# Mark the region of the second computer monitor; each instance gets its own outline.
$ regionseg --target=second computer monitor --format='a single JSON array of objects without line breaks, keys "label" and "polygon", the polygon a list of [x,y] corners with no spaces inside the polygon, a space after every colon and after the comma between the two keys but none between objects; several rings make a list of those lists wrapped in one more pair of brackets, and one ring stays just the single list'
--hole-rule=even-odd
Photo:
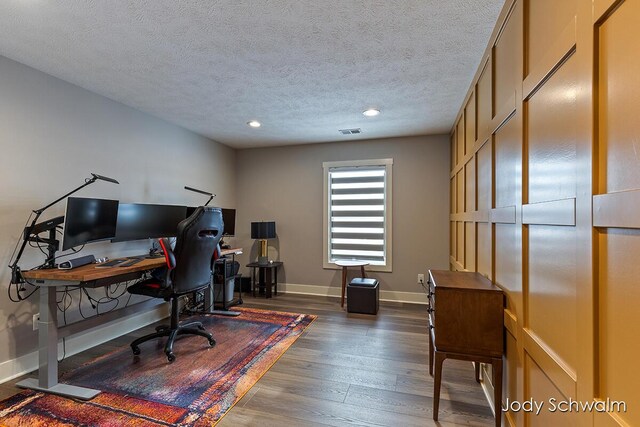
[{"label": "second computer monitor", "polygon": [[177,227],[180,222],[186,218],[187,206],[146,204],[124,204],[120,203],[118,210],[118,220],[115,239],[114,237],[113,242],[137,240],[150,238],[173,237],[177,236]]},{"label": "second computer monitor", "polygon": [[222,214],[224,226],[224,230],[223,235],[226,236],[235,236],[235,225],[236,209],[230,209],[222,208]]}]

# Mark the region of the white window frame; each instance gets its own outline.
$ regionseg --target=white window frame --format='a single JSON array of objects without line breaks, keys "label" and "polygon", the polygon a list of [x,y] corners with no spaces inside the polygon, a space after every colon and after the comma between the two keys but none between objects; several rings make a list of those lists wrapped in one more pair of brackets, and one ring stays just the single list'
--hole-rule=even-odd
[{"label": "white window frame", "polygon": [[330,246],[329,242],[330,234],[329,230],[331,214],[331,204],[329,198],[331,192],[329,186],[329,169],[339,167],[356,167],[379,166],[385,166],[385,220],[384,224],[385,234],[385,264],[370,264],[366,269],[370,271],[387,272],[392,272],[392,196],[393,158],[386,159],[378,159],[323,162],[323,268],[328,269],[341,269],[335,263],[330,261]]}]

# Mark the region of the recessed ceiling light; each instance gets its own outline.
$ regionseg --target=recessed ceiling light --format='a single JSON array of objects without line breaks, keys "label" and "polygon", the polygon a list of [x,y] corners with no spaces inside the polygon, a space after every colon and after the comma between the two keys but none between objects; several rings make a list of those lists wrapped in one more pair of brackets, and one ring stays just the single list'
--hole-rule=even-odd
[{"label": "recessed ceiling light", "polygon": [[380,114],[380,110],[372,108],[371,108],[362,112],[363,115],[369,117],[371,117],[376,116]]},{"label": "recessed ceiling light", "polygon": [[261,123],[256,120],[252,120],[248,122],[247,121],[247,125],[254,128],[259,128],[261,125]]}]

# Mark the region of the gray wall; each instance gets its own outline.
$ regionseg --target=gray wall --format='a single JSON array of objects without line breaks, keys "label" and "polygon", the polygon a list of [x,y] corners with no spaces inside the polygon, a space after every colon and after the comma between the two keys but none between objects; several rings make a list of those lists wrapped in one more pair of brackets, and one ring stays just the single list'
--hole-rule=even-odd
[{"label": "gray wall", "polygon": [[[218,193],[215,203],[227,207],[235,206],[235,151],[198,135],[5,58],[0,57],[0,336],[0,363],[36,350],[36,332],[32,332],[32,314],[37,312],[37,294],[25,302],[11,304],[5,296],[10,276],[7,266],[18,237],[31,210],[41,207],[80,185],[91,171],[119,179],[120,185],[98,182],[80,191],[76,196],[112,198],[125,202],[181,204],[199,204],[205,201],[207,197],[183,190],[184,184]],[[114,257],[119,255],[141,253],[148,248],[148,242],[114,244],[98,243],[87,245],[83,253]],[[43,256],[35,249],[28,249],[21,263],[23,268],[33,267],[43,262]],[[63,214],[65,203],[61,202],[43,214],[42,220]]]},{"label": "gray wall", "polygon": [[[270,257],[284,261],[279,280],[288,284],[326,286],[331,287],[328,292],[335,295],[341,284],[341,273],[336,270],[323,269],[322,247],[323,229],[323,161],[393,158],[393,272],[370,274],[381,281],[381,291],[421,292],[417,282],[417,273],[426,273],[428,268],[448,269],[448,252],[449,240],[447,227],[449,199],[449,144],[447,136],[412,137],[241,150],[237,156],[237,219],[235,244],[244,247],[245,252],[240,258],[242,265],[256,259],[259,248],[250,237],[250,221],[276,220],[278,238],[270,242]],[[386,297],[394,298],[389,292]]]}]

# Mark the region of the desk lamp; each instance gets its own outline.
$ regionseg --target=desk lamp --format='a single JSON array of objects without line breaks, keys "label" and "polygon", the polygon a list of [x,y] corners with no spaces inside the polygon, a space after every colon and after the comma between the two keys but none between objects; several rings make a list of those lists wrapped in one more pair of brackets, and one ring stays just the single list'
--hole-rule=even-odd
[{"label": "desk lamp", "polygon": [[205,202],[204,206],[208,206],[208,205],[215,196],[216,198],[216,194],[211,193],[206,191],[200,190],[192,187],[186,186],[184,186],[184,189],[194,192],[210,196],[206,203]]},{"label": "desk lamp", "polygon": [[268,253],[267,239],[271,239],[276,238],[276,226],[274,221],[269,221],[267,222],[251,222],[251,239],[259,239],[261,242],[261,248],[260,255],[258,258],[258,264],[269,264]]},{"label": "desk lamp", "polygon": [[[34,242],[38,244],[43,243],[47,244],[48,250],[48,256],[44,264],[48,268],[53,268],[55,260],[55,252],[58,250],[59,242],[56,238],[56,227],[64,221],[64,217],[62,216],[38,224],[37,222],[43,212],[50,207],[87,186],[99,180],[116,184],[120,183],[115,179],[93,173],[91,173],[91,178],[87,178],[83,184],[52,202],[42,208],[32,211],[33,219],[30,224],[23,229],[22,243],[13,263],[8,266],[12,270],[10,284],[20,284],[24,281],[18,264],[28,242]],[[49,230],[49,238],[47,239],[38,237],[39,234]]]}]

